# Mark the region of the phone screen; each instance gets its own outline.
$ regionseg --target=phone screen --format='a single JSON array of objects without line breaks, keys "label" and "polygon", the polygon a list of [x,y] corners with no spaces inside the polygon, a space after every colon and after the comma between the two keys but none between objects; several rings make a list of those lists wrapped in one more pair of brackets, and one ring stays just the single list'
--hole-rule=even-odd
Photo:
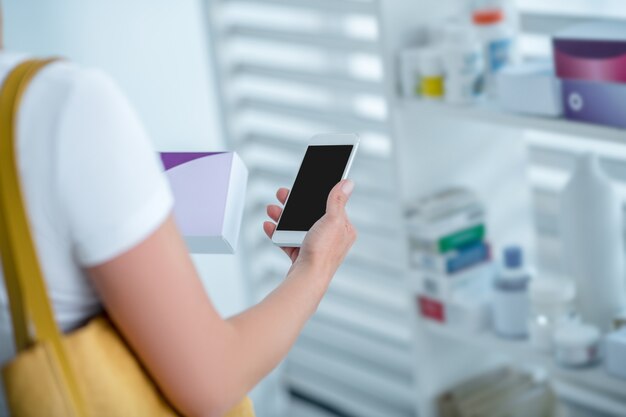
[{"label": "phone screen", "polygon": [[308,231],[313,225],[318,220],[325,214],[328,195],[334,186],[341,180],[354,145],[313,145],[308,147],[278,225],[276,230],[295,231]]}]

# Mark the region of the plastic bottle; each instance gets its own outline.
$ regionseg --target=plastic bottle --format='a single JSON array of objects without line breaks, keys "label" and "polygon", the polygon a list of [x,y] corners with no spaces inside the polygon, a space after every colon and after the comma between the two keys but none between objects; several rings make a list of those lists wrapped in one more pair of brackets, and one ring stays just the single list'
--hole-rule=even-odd
[{"label": "plastic bottle", "polygon": [[493,306],[493,322],[495,332],[502,337],[511,338],[522,338],[527,336],[528,332],[527,328],[529,313],[528,287],[531,275],[524,269],[522,248],[515,246],[511,246],[504,249],[504,263],[502,269],[494,281]]},{"label": "plastic bottle", "polygon": [[445,75],[445,101],[452,104],[466,104],[474,102],[484,90],[484,70],[485,66],[483,50],[475,31],[471,26],[456,23],[445,26],[444,35],[444,41],[442,47],[442,59]]},{"label": "plastic bottle", "polygon": [[483,46],[486,66],[487,90],[489,94],[493,94],[493,74],[509,63],[515,62],[515,39],[516,31],[514,26],[506,21],[504,17],[504,12],[499,8],[490,8],[488,9],[480,9],[473,12],[472,19],[480,40]]},{"label": "plastic bottle", "polygon": [[421,95],[420,89],[421,77],[419,71],[420,63],[419,65],[422,48],[409,48],[401,52],[400,59],[402,80],[401,78],[402,93],[405,98],[414,98]]},{"label": "plastic bottle", "polygon": [[575,281],[578,291],[578,308],[582,318],[603,330],[609,330],[614,315],[623,310],[626,305],[626,296],[623,227],[623,205],[611,181],[600,167],[597,156],[589,153],[579,158],[573,173],[561,196],[561,220],[560,231],[562,246],[562,257],[564,269]]},{"label": "plastic bottle", "polygon": [[441,100],[444,95],[444,75],[441,57],[441,52],[439,48],[424,48],[421,53],[419,70],[421,78],[421,89],[422,98],[433,100]]}]

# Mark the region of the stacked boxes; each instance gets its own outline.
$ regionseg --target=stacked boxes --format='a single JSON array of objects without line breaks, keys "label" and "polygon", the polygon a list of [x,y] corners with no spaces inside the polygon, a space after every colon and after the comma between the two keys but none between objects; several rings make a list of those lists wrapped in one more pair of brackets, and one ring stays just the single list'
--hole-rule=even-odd
[{"label": "stacked boxes", "polygon": [[485,211],[483,206],[472,191],[462,188],[450,188],[418,201],[407,212],[410,231],[412,279],[416,294],[420,314],[427,319],[442,323],[453,323],[471,327],[481,327],[488,315],[487,301],[489,281],[492,275],[491,250],[486,234]]},{"label": "stacked boxes", "polygon": [[562,99],[566,118],[617,127],[626,128],[626,108],[623,104],[626,99],[626,25],[616,22],[591,22],[573,26],[562,31],[553,38],[554,61],[556,72],[562,83]]}]

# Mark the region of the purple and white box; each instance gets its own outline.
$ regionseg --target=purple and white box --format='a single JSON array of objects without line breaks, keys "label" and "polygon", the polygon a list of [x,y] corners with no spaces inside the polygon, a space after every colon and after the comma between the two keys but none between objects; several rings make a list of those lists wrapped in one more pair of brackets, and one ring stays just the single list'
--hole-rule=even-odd
[{"label": "purple and white box", "polygon": [[562,81],[562,98],[565,117],[569,119],[626,128],[626,59],[626,25],[620,23],[600,22],[593,22],[573,26],[557,34],[553,39],[554,59],[556,74]]},{"label": "purple and white box", "polygon": [[174,208],[174,215],[178,226],[185,239],[187,245],[191,253],[218,254],[233,254],[236,248],[243,214],[248,172],[241,158],[235,152],[168,152],[160,154],[175,199]]}]

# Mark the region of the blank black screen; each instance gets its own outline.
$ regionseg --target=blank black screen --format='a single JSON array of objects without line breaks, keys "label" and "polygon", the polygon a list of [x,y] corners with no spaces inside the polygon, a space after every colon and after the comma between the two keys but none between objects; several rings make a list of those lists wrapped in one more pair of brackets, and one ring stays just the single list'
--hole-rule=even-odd
[{"label": "blank black screen", "polygon": [[308,231],[316,221],[325,214],[328,195],[334,186],[340,181],[352,151],[353,145],[317,145],[308,147],[277,228],[278,230],[297,231]]}]

